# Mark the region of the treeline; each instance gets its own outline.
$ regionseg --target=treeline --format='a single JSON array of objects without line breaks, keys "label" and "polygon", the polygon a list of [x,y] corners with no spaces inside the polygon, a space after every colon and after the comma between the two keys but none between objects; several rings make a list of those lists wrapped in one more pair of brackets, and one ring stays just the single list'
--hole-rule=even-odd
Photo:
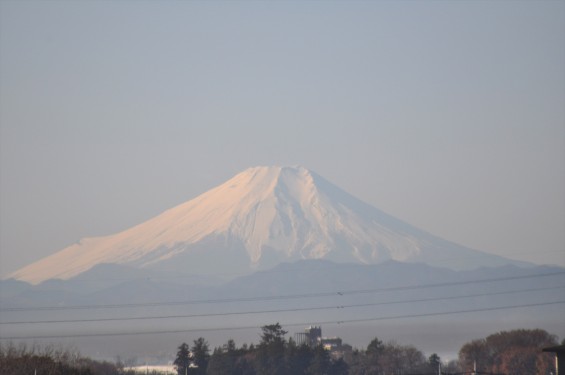
[{"label": "treeline", "polygon": [[201,337],[190,347],[184,342],[178,349],[175,364],[179,375],[298,375],[389,374],[437,374],[440,358],[435,354],[428,358],[415,347],[399,345],[395,343],[384,343],[376,338],[370,343],[366,350],[327,351],[321,344],[316,346],[298,345],[293,339],[285,340],[285,332],[279,323],[262,327],[261,341],[257,346],[251,345],[237,348],[233,340],[229,340],[225,345],[215,348],[211,355],[206,341]]},{"label": "treeline", "polygon": [[[493,334],[483,339],[475,340],[465,344],[459,351],[459,366],[463,369],[472,369],[475,364],[478,372],[486,372],[504,374],[555,374],[555,363],[553,355],[548,353],[540,353],[542,348],[557,345],[557,337],[541,329],[529,330],[519,329],[521,330],[505,331]],[[565,345],[565,340],[561,343]]]},{"label": "treeline", "polygon": [[133,371],[126,371],[122,364],[103,361],[96,361],[89,358],[83,357],[75,350],[62,348],[53,346],[41,347],[36,345],[28,346],[24,344],[17,345],[9,344],[0,344],[0,374],[3,375],[114,375],[134,375]]},{"label": "treeline", "polygon": [[[557,345],[557,337],[539,329],[504,331],[464,344],[460,349],[458,359],[445,364],[437,354],[427,357],[418,349],[413,346],[387,342],[374,338],[365,349],[351,349],[328,351],[322,346],[298,345],[294,340],[285,338],[287,332],[277,323],[261,327],[261,339],[259,343],[237,347],[233,340],[211,350],[205,338],[199,338],[190,345],[183,343],[178,347],[176,357],[171,353],[178,375],[363,375],[411,375],[443,374],[470,374],[475,371],[480,374],[533,375],[544,375],[555,374],[554,355],[540,352],[542,348]],[[126,369],[123,364],[98,361],[83,357],[76,351],[49,346],[44,348],[33,346],[7,344],[0,346],[0,375],[132,375],[134,371]]]},{"label": "treeline", "polygon": [[299,346],[292,340],[285,340],[286,333],[278,323],[262,327],[261,341],[257,346],[253,345],[237,348],[233,340],[229,340],[224,346],[215,348],[211,356],[205,339],[200,338],[195,341],[189,353],[186,342],[180,346],[174,363],[177,368],[178,374],[191,374],[195,375],[222,374],[244,375],[267,374],[271,375],[294,374],[347,374],[347,365],[344,360],[331,358],[330,353],[320,346],[312,348],[306,345]]},{"label": "treeline", "polygon": [[320,346],[297,345],[292,339],[285,340],[286,333],[278,323],[262,327],[261,342],[257,345],[237,347],[232,339],[224,345],[216,348],[211,353],[206,340],[202,338],[197,339],[191,347],[185,343],[180,346],[174,363],[177,369],[178,375],[341,375],[384,375],[391,374],[400,375],[419,374],[423,375],[452,374],[470,374],[475,371],[482,374],[531,375],[544,375],[555,374],[555,363],[553,355],[540,351],[545,347],[557,345],[557,337],[539,329],[531,330],[517,330],[493,334],[484,339],[474,340],[466,344],[459,350],[459,359],[444,363],[436,353],[427,358],[420,350],[410,345],[402,345],[392,342],[385,343],[377,338],[373,339],[365,350],[357,349],[331,352]]}]

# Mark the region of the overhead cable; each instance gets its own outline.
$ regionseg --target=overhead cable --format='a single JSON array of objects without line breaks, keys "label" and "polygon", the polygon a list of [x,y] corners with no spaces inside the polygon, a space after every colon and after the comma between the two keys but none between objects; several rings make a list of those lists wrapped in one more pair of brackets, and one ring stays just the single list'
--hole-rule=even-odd
[{"label": "overhead cable", "polygon": [[111,304],[101,304],[58,306],[16,307],[0,308],[0,312],[18,311],[70,310],[130,308],[162,306],[209,304],[241,302],[249,302],[317,298],[333,296],[338,296],[362,294],[369,294],[396,291],[415,290],[460,285],[478,284],[502,281],[546,277],[560,275],[565,275],[565,271],[540,274],[525,275],[473,280],[457,281],[403,286],[337,291],[292,294],[269,296],[245,297],[218,299],[208,299],[177,301]]},{"label": "overhead cable", "polygon": [[265,310],[253,310],[233,312],[172,315],[132,317],[96,318],[51,320],[19,321],[14,321],[0,322],[0,325],[37,324],[72,323],[99,322],[122,321],[151,320],[188,318],[228,316],[235,315],[245,315],[264,314],[294,312],[353,308],[412,303],[428,302],[446,300],[450,300],[471,298],[500,295],[521,293],[565,288],[565,286],[557,286],[553,287],[537,288],[497,292],[470,294],[458,296],[437,297],[396,301],[389,301],[370,303],[342,305],[323,306]]},{"label": "overhead cable", "polygon": [[[473,309],[448,311],[431,313],[384,316],[367,318],[331,321],[321,321],[280,324],[286,327],[316,325],[337,325],[400,319],[409,319],[425,317],[450,315],[479,312],[502,310],[552,305],[565,304],[565,300],[560,301],[506,306]],[[185,329],[123,332],[93,333],[58,335],[17,336],[8,336],[4,337],[0,336],[0,340],[8,340],[55,339],[87,337],[131,336],[142,335],[185,333],[206,332],[223,331],[229,331],[253,329],[258,329],[262,327],[258,326],[233,326],[231,327],[221,327],[201,328]]]}]

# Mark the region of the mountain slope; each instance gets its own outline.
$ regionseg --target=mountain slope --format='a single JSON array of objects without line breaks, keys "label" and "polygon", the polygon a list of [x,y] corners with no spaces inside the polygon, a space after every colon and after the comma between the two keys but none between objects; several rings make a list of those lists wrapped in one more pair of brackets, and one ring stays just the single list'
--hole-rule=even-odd
[{"label": "mountain slope", "polygon": [[284,260],[322,258],[338,261],[351,261],[369,264],[389,260],[421,262],[459,269],[466,269],[486,265],[498,265],[514,263],[510,260],[466,248],[433,236],[390,216],[350,195],[309,170],[301,167],[257,167],[248,169],[215,188],[156,217],[129,229],[111,236],[85,239],[14,273],[10,277],[34,283],[53,278],[70,278],[102,263],[122,264],[142,268],[153,268],[172,271],[228,273],[245,272],[258,267],[270,267]]}]

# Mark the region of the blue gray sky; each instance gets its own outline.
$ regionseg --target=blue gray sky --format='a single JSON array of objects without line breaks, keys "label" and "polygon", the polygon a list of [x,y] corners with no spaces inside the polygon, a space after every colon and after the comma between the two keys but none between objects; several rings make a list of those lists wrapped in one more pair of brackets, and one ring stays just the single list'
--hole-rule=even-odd
[{"label": "blue gray sky", "polygon": [[70,245],[81,238],[111,234],[142,222],[221,183],[246,168],[259,165],[304,165],[366,202],[440,237],[483,251],[537,263],[565,265],[565,1],[213,1],[5,1],[0,1],[0,276]]}]

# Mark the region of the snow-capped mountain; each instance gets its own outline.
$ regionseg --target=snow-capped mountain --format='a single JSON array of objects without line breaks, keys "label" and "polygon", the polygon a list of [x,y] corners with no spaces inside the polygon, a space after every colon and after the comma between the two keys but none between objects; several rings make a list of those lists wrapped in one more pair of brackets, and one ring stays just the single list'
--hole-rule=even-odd
[{"label": "snow-capped mountain", "polygon": [[8,277],[34,283],[54,278],[69,279],[100,264],[122,264],[139,268],[191,273],[234,274],[271,266],[285,260],[321,258],[342,262],[379,263],[389,259],[408,262],[420,262],[457,269],[468,269],[480,266],[493,266],[517,262],[464,247],[433,236],[395,218],[355,198],[316,174],[302,167],[258,167],[245,170],[226,182],[191,200],[164,212],[156,217],[122,232],[110,236],[84,239],[54,254],[15,272]]}]

